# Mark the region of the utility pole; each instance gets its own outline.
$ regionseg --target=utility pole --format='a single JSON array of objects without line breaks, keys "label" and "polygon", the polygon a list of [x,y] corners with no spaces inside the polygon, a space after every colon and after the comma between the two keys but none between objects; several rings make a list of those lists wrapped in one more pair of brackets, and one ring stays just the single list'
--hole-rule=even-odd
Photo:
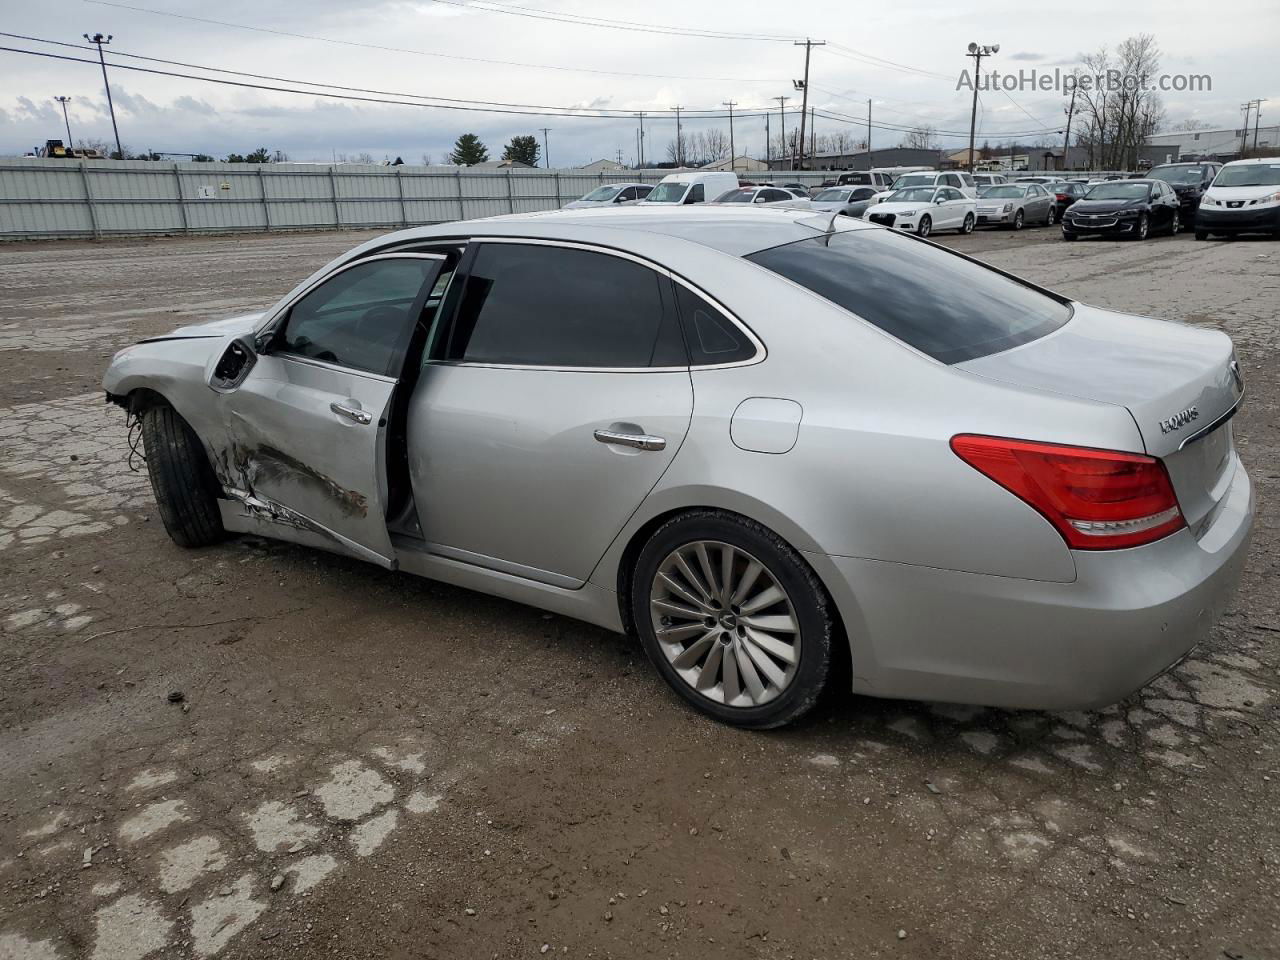
[{"label": "utility pole", "polygon": [[766,149],[764,155],[767,168],[772,158],[772,152],[770,121],[770,116],[766,110],[765,116],[766,126]]},{"label": "utility pole", "polygon": [[1267,101],[1264,99],[1257,99],[1253,101],[1255,107],[1254,120],[1253,149],[1256,153],[1258,144],[1257,145],[1260,116],[1261,103]]},{"label": "utility pole", "polygon": [[549,154],[549,146],[548,135],[550,128],[540,128],[544,136],[544,160],[545,168],[550,169]]},{"label": "utility pole", "polygon": [[872,100],[868,97],[867,104],[867,128],[866,145],[867,147],[869,170],[871,165],[872,133]]},{"label": "utility pole", "polygon": [[809,154],[812,161],[816,154],[816,109],[811,107],[810,112],[809,134],[810,138],[810,149]]},{"label": "utility pole", "polygon": [[64,114],[64,122],[66,127],[67,137],[67,149],[72,149],[74,145],[72,139],[67,111],[67,105],[72,98],[68,96],[55,96],[54,99],[61,104],[62,110]]},{"label": "utility pole", "polygon": [[808,110],[807,98],[809,78],[810,58],[812,46],[824,46],[826,42],[815,42],[808,38],[804,41],[796,41],[794,45],[805,47],[805,60],[804,79],[798,85],[802,90],[803,94],[799,143],[799,153],[800,167],[803,168],[805,142],[805,121]]},{"label": "utility pole", "polygon": [[682,130],[680,113],[684,109],[682,105],[669,108],[675,112],[677,125],[676,154],[676,161],[677,167],[683,167],[684,146],[682,136]]},{"label": "utility pole", "polygon": [[1062,170],[1068,169],[1070,138],[1070,133],[1076,95],[1076,85],[1073,83],[1070,103],[1067,112],[1067,118],[1065,135],[1064,139],[1063,160]]},{"label": "utility pole", "polygon": [[730,151],[731,171],[735,169],[736,155],[734,143],[733,109],[736,105],[736,101],[728,101],[721,104],[728,108],[729,116]]},{"label": "utility pole", "polygon": [[973,153],[976,123],[976,111],[978,96],[978,81],[980,74],[982,57],[994,55],[1000,48],[999,44],[979,46],[977,43],[969,42],[967,55],[974,59],[973,85],[974,89],[972,101],[968,159],[969,172],[973,174],[975,166]]},{"label": "utility pole", "polygon": [[1241,131],[1241,137],[1239,154],[1242,160],[1246,151],[1250,113],[1253,105],[1253,100],[1240,105],[1244,115]]},{"label": "utility pole", "polygon": [[85,32],[84,38],[97,46],[99,54],[104,83],[117,147],[117,153],[120,159],[124,160],[124,152],[120,140],[105,64],[105,59],[103,51],[103,46],[111,41],[113,35],[103,36],[100,32],[91,36]]},{"label": "utility pole", "polygon": [[786,128],[785,123],[785,102],[791,97],[782,96],[772,98],[779,101],[781,113],[782,142],[783,156],[790,156],[790,150],[787,144]]},{"label": "utility pole", "polygon": [[643,168],[645,163],[644,154],[644,141],[645,137],[644,130],[644,122],[645,112],[642,111],[637,114],[639,120],[638,143],[639,168]]}]

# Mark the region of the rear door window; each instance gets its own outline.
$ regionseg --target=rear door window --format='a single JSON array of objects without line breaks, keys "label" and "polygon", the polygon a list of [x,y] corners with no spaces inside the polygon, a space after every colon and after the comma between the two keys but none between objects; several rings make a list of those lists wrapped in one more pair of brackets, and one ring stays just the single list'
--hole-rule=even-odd
[{"label": "rear door window", "polygon": [[1044,336],[1065,324],[1071,315],[1069,305],[982,265],[938,247],[888,230],[855,230],[795,242],[749,254],[746,258],[808,289],[944,364],[952,364],[1003,351]]},{"label": "rear door window", "polygon": [[665,308],[661,284],[666,278],[638,262],[608,254],[551,245],[487,243],[480,246],[466,276],[457,315],[444,346],[444,359],[472,363],[551,367],[626,368],[685,366],[688,362],[675,317]]}]

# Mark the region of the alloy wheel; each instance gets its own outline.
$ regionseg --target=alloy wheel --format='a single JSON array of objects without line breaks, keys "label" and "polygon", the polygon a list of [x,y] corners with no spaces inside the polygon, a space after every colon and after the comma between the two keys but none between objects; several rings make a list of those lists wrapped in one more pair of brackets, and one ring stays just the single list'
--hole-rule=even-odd
[{"label": "alloy wheel", "polygon": [[973,214],[967,214],[964,220],[962,230],[963,234],[969,234],[973,232],[975,225],[975,220]]},{"label": "alloy wheel", "polygon": [[709,700],[732,707],[753,707],[770,702],[786,690],[796,675],[801,656],[799,619],[787,591],[763,563],[742,549],[721,541],[699,540],[677,547],[658,566],[650,591],[650,613],[657,643],[676,674],[690,687]]},{"label": "alloy wheel", "polygon": [[1137,228],[1137,240],[1146,240],[1149,230],[1149,220],[1145,213],[1140,216]]},{"label": "alloy wheel", "polygon": [[1024,223],[1024,213],[1022,209],[1020,209],[1016,212],[1013,224],[1013,229],[1018,230],[1022,230]]},{"label": "alloy wheel", "polygon": [[1171,226],[1171,235],[1176,236],[1180,231],[1181,227],[1180,212],[1176,210],[1173,215],[1173,218]]},{"label": "alloy wheel", "polygon": [[917,230],[917,234],[921,237],[928,237],[931,231],[931,218],[926,215],[920,221]]}]

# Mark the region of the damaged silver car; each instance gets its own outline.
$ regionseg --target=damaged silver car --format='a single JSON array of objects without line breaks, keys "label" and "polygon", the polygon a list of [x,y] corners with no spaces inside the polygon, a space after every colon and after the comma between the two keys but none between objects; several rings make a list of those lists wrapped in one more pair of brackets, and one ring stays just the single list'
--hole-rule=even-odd
[{"label": "damaged silver car", "polygon": [[639,636],[657,668],[680,696],[718,719],[748,727],[778,726],[806,713],[835,676],[849,675],[856,693],[1048,709],[1097,707],[1122,698],[1187,655],[1228,600],[1246,555],[1253,514],[1253,489],[1233,446],[1232,421],[1245,387],[1225,334],[1090,308],[922,240],[841,217],[803,211],[645,206],[499,218],[408,230],[371,240],[324,267],[264,313],[184,328],[120,351],[105,374],[106,393],[140,423],[150,477],[164,525],[177,543],[196,548],[241,531],[287,540],[491,593]]}]

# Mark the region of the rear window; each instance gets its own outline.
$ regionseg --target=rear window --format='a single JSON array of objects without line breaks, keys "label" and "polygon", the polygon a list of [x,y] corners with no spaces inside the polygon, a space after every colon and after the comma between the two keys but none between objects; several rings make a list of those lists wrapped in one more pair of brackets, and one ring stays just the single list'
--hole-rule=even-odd
[{"label": "rear window", "polygon": [[746,258],[810,290],[939,361],[952,364],[999,352],[1038,339],[1061,327],[1071,317],[1068,305],[984,266],[940,248],[890,231],[865,229],[812,238],[750,254]]}]

